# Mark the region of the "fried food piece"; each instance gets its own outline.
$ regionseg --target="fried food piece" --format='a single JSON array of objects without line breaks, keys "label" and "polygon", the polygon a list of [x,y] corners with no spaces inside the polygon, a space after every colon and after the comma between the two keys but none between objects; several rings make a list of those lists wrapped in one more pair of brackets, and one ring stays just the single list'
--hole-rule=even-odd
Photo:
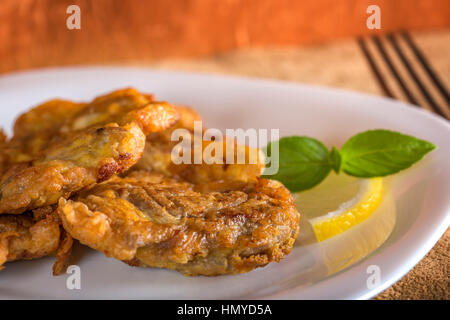
[{"label": "fried food piece", "polygon": [[[59,103],[53,102],[42,105],[21,116],[16,123],[14,136],[7,146],[8,166],[0,181],[0,213],[21,213],[27,210],[54,204],[62,197],[68,198],[72,193],[95,183],[103,181],[118,173],[125,171],[140,160],[145,144],[145,134],[165,129],[177,120],[178,113],[169,103],[149,102],[149,96],[139,94],[134,88],[114,92],[96,99],[88,105],[78,105],[66,103],[68,111],[67,119],[63,120],[63,113],[58,109]],[[41,115],[49,121],[46,125],[35,124]],[[27,162],[19,162],[25,159],[32,159]]]},{"label": "fried food piece", "polygon": [[57,203],[60,197],[69,197],[72,193],[92,184],[106,180],[115,174],[126,170],[138,161],[144,148],[145,137],[139,127],[133,124],[125,127],[113,125],[97,128],[92,128],[75,135],[68,140],[56,144],[47,149],[43,158],[26,164],[16,164],[11,166],[0,181],[0,213],[20,213],[32,209]]},{"label": "fried food piece", "polygon": [[5,262],[19,260],[26,260],[35,259],[54,254],[57,256],[53,268],[53,275],[61,274],[66,269],[70,256],[72,245],[72,238],[61,228],[59,219],[56,215],[50,214],[41,214],[41,216],[33,215],[28,213],[20,215],[4,215],[0,216],[0,270]]},{"label": "fried food piece", "polygon": [[[176,164],[172,161],[169,165],[170,171],[174,176],[195,184],[201,184],[210,183],[215,181],[232,183],[234,181],[240,181],[247,182],[256,181],[261,174],[265,166],[263,153],[258,149],[249,147],[245,145],[240,145],[233,139],[228,138],[221,141],[198,141],[197,147],[195,142],[192,143],[191,162]],[[196,153],[201,155],[201,159],[200,163],[195,163]]]},{"label": "fried food piece", "polygon": [[69,101],[56,99],[44,103],[21,115],[16,121],[13,128],[13,136],[7,145],[8,163],[15,163],[30,161],[39,156],[42,151],[55,140],[61,138],[60,132],[61,128],[65,127],[67,122],[74,118],[76,114],[80,112],[87,105],[84,103],[76,103]]},{"label": "fried food piece", "polygon": [[171,153],[173,148],[177,143],[171,140],[171,136],[174,131],[178,129],[186,129],[190,135],[194,135],[194,121],[202,121],[201,116],[192,108],[181,106],[175,106],[175,107],[179,114],[179,120],[171,127],[163,131],[154,133],[150,133],[147,137],[146,143],[143,155],[139,162],[133,167],[134,172],[144,170],[157,172],[165,174],[167,176],[174,176],[173,169],[171,167]]},{"label": "fried food piece", "polygon": [[[136,170],[144,170],[158,172],[171,177],[177,177],[192,183],[204,183],[221,180],[232,181],[236,180],[241,181],[251,181],[260,176],[264,168],[264,155],[257,149],[237,144],[235,140],[229,138],[222,141],[204,141],[201,136],[204,132],[194,133],[194,121],[202,121],[201,116],[193,109],[187,107],[177,106],[180,116],[178,122],[172,127],[161,132],[149,134],[147,140],[144,152],[142,158],[133,169]],[[180,163],[176,164],[172,159],[172,152],[179,152],[182,156],[184,147],[190,148],[189,163]],[[185,129],[185,133],[182,137],[184,146],[180,146],[179,141],[172,141],[171,136],[178,129]],[[194,157],[198,157],[199,154],[202,157],[200,163],[194,163]],[[213,149],[217,150],[222,149],[221,154],[217,154],[211,150]],[[238,159],[244,159],[240,163]],[[193,141],[197,138],[197,142]]]},{"label": "fried food piece", "polygon": [[[289,191],[278,182],[264,179],[257,179],[253,182],[238,182],[209,185],[203,189],[193,184],[165,177],[161,174],[145,172],[134,172],[124,179],[117,177],[81,192],[71,200],[60,199],[57,211],[67,232],[82,243],[102,252],[107,256],[121,260],[131,265],[173,269],[190,276],[199,275],[213,276],[217,275],[243,273],[281,259],[290,252],[298,233],[299,214],[296,209]],[[208,191],[196,191],[202,189]]]},{"label": "fried food piece", "polygon": [[52,271],[54,276],[59,275],[65,272],[68,266],[70,261],[73,244],[73,238],[61,227],[61,237],[59,246],[55,253],[56,259],[53,265]]},{"label": "fried food piece", "polygon": [[14,124],[14,134],[7,146],[8,162],[13,163],[30,161],[40,157],[43,151],[53,144],[68,138],[73,134],[92,127],[101,127],[111,123],[116,123],[121,126],[132,123],[139,125],[145,134],[166,129],[172,125],[178,118],[178,113],[173,106],[165,102],[155,102],[151,95],[139,93],[136,89],[129,88],[115,91],[105,95],[98,97],[88,104],[61,100],[52,100],[40,105],[21,115]]}]

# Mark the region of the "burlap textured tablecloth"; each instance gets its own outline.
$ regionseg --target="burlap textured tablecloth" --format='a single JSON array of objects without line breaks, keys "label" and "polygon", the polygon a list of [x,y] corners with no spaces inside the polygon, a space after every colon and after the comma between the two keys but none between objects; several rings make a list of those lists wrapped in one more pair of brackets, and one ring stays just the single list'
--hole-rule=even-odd
[{"label": "burlap textured tablecloth", "polygon": [[[148,66],[159,68],[242,75],[296,81],[311,84],[323,85],[381,95],[382,93],[355,41],[348,41],[335,44],[311,47],[287,48],[266,48],[245,50],[196,59],[176,59],[164,60],[152,63]],[[398,282],[377,296],[376,299],[450,299],[449,265],[450,239],[450,230],[447,231],[440,240],[421,262]],[[450,79],[450,30],[438,32],[413,34],[414,38],[449,89]],[[143,65],[141,61],[135,65]]]}]

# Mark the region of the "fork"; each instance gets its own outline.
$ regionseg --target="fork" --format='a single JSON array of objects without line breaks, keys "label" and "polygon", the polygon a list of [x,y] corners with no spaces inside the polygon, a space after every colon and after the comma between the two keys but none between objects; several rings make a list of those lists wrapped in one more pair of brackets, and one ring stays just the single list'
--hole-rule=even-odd
[{"label": "fork", "polygon": [[[396,99],[402,99],[401,95],[395,93],[392,83],[396,83],[408,102],[416,106],[431,110],[437,114],[447,119],[450,119],[450,96],[449,92],[422,52],[407,32],[401,32],[397,34],[390,33],[383,37],[376,35],[369,38],[358,38],[357,41],[378,83],[386,96]],[[422,75],[419,75],[418,70],[422,70]],[[372,48],[372,53],[369,49],[369,44]],[[392,80],[390,86],[387,80]],[[409,55],[406,54],[409,49]]]}]

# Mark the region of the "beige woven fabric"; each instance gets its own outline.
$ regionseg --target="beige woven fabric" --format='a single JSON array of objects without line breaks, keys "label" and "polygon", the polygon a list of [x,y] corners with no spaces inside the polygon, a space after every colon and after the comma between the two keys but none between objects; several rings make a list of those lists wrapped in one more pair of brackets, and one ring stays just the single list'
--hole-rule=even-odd
[{"label": "beige woven fabric", "polygon": [[[287,80],[354,90],[378,95],[382,94],[356,42],[348,41],[335,44],[311,47],[285,48],[267,48],[244,50],[213,56],[195,59],[173,59],[154,62],[149,65],[158,68],[251,76]],[[412,270],[398,282],[376,297],[376,299],[450,299],[449,265],[450,239],[450,229],[445,234],[426,257]],[[414,38],[443,80],[450,89],[450,30],[438,32],[413,34]],[[399,92],[397,87],[394,91]],[[142,62],[137,63],[142,66]]]}]

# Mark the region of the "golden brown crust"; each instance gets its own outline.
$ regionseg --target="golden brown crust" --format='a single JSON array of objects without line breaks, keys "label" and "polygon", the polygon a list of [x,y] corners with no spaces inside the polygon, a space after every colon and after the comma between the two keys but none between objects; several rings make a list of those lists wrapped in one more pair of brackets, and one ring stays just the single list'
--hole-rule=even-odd
[{"label": "golden brown crust", "polygon": [[[234,139],[229,138],[222,141],[203,141],[201,136],[194,137],[194,121],[202,121],[201,116],[192,108],[180,106],[176,106],[180,116],[178,121],[175,125],[168,129],[160,132],[147,135],[147,140],[142,158],[133,168],[133,170],[144,170],[158,172],[168,176],[180,178],[188,181],[192,183],[204,183],[221,180],[230,181],[236,180],[241,181],[253,181],[260,176],[264,168],[264,157],[258,149],[247,147],[249,146],[238,145]],[[179,141],[172,141],[171,136],[173,132],[178,129],[185,129],[187,134],[184,138],[191,147],[190,163],[175,164],[170,155]],[[199,152],[202,156],[201,163],[194,163],[194,154]],[[228,160],[232,160],[232,163],[227,163],[227,146],[231,152]],[[222,156],[216,155],[214,150],[218,150],[222,149]],[[214,157],[216,163],[211,163],[211,161]],[[198,139],[198,143],[194,143],[194,139]],[[238,159],[243,159],[244,163],[238,161]]]},{"label": "golden brown crust", "polygon": [[98,182],[105,181],[115,174],[125,171],[137,162],[142,155],[145,144],[145,134],[166,129],[178,119],[178,112],[168,103],[151,101],[152,96],[141,94],[133,89],[122,89],[97,98],[88,104],[78,104],[60,100],[51,101],[39,106],[24,114],[16,121],[13,138],[7,143],[8,164],[6,172],[0,180],[0,213],[16,214],[32,209],[57,203],[60,197],[67,198],[74,192]]},{"label": "golden brown crust", "polygon": [[178,113],[173,106],[165,102],[156,102],[151,95],[143,94],[131,88],[114,91],[110,93],[96,98],[89,104],[60,100],[52,100],[40,105],[21,115],[16,121],[14,127],[14,134],[7,146],[8,162],[13,163],[30,161],[42,156],[43,152],[50,146],[62,140],[67,140],[73,134],[94,127],[102,127],[111,123],[117,123],[120,127],[133,123],[139,126],[145,134],[166,129],[172,125],[178,118]]},{"label": "golden brown crust", "polygon": [[[112,257],[125,261],[131,265],[167,268],[177,270],[186,275],[214,275],[246,272],[274,261],[278,261],[290,251],[297,235],[299,216],[289,192],[278,182],[262,179],[251,182],[228,183],[224,182],[208,186],[206,192],[198,192],[199,187],[189,183],[168,178],[158,174],[143,172],[134,172],[125,178],[114,178],[80,193],[71,200],[60,200],[58,211],[64,227],[75,239]],[[219,191],[212,190],[216,186]]]},{"label": "golden brown crust", "polygon": [[[166,144],[147,139],[146,144],[142,158],[134,168],[133,166],[133,170],[146,170],[161,173],[167,176],[183,179],[192,183],[199,184],[222,180],[229,181],[237,180],[240,181],[253,181],[260,176],[264,168],[264,157],[258,149],[238,145],[235,141],[229,139],[224,141],[219,141],[215,142],[209,141],[200,141],[200,152],[204,155],[200,164],[193,163],[193,158],[190,163],[185,163],[175,164],[171,157],[171,153],[176,143]],[[230,164],[226,164],[226,153],[227,145],[233,145],[235,160],[239,152],[246,158],[245,163],[237,163],[237,160]],[[217,158],[217,163],[206,163],[209,153],[204,153],[207,148],[223,149],[223,158]],[[250,163],[249,160],[250,156],[257,160]],[[195,151],[194,146],[192,146],[192,157]]]},{"label": "golden brown crust", "polygon": [[126,170],[140,159],[145,143],[145,137],[140,129],[135,124],[122,127],[114,124],[99,128],[91,128],[75,135],[48,148],[44,157],[27,164],[13,164],[0,180],[0,213],[19,213],[32,209],[57,203],[60,197],[68,197],[74,192],[94,183],[106,180],[115,174]]},{"label": "golden brown crust", "polygon": [[[183,179],[195,184],[201,184],[219,181],[228,181],[226,182],[241,181],[248,182],[255,181],[262,173],[265,166],[263,153],[258,149],[249,147],[245,145],[238,145],[234,139],[227,138],[222,141],[202,141],[198,144],[202,154],[202,161],[198,164],[194,163],[195,143],[193,143],[192,150],[192,158],[190,163],[175,164],[172,160],[168,167],[173,176]],[[222,150],[222,156],[217,155],[218,150]]]},{"label": "golden brown crust", "polygon": [[19,215],[0,215],[0,271],[4,263],[10,261],[35,259],[54,254],[57,256],[53,266],[53,275],[58,275],[64,273],[70,261],[73,242],[72,237],[62,228],[60,219],[55,210],[57,206],[47,206],[35,210],[31,213],[26,213]]},{"label": "golden brown crust", "polygon": [[35,259],[53,254],[60,246],[60,237],[61,233],[59,220],[56,216],[50,215],[46,215],[43,219],[35,220],[31,214],[23,214],[21,215],[4,215],[0,216],[0,269],[6,261],[25,260]]},{"label": "golden brown crust", "polygon": [[23,114],[16,120],[14,125],[13,136],[7,145],[8,163],[17,163],[30,161],[39,156],[42,151],[55,140],[60,139],[60,132],[67,124],[86,104],[82,103],[76,103],[69,101],[56,99],[44,103],[34,108]]},{"label": "golden brown crust", "polygon": [[162,173],[168,176],[172,176],[173,174],[170,167],[171,161],[171,152],[176,143],[170,140],[172,133],[177,129],[186,129],[190,134],[194,134],[194,121],[202,121],[201,117],[193,108],[182,106],[174,106],[179,114],[179,117],[176,123],[171,127],[163,131],[148,134],[143,155],[139,162],[133,167],[133,170],[144,170]]},{"label": "golden brown crust", "polygon": [[62,229],[61,232],[61,238],[59,246],[56,252],[56,259],[52,269],[55,276],[64,273],[68,266],[70,261],[73,243],[73,239],[66,231]]}]

